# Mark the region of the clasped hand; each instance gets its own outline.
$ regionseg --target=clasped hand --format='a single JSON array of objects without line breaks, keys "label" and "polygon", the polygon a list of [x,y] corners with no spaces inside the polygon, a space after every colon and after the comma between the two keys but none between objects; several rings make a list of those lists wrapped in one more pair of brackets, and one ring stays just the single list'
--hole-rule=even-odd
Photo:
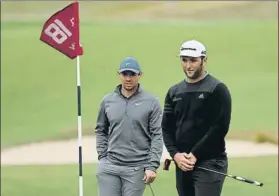
[{"label": "clasped hand", "polygon": [[188,153],[176,153],[174,157],[174,159],[180,169],[184,171],[189,171],[193,170],[195,164],[197,160],[195,156],[191,153],[187,154]]}]

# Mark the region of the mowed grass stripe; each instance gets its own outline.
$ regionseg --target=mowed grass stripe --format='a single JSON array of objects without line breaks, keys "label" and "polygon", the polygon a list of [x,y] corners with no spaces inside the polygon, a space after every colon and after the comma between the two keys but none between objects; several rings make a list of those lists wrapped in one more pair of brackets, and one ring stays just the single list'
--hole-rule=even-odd
[{"label": "mowed grass stripe", "polygon": [[[22,196],[20,195],[37,196],[39,192],[41,196],[57,195],[62,196],[76,196],[78,193],[78,169],[77,165],[39,166],[32,165],[30,166],[6,166],[2,167],[2,173],[1,196]],[[260,181],[264,183],[264,187],[259,187],[228,178],[226,180],[222,194],[227,196],[246,195],[261,196],[265,194],[269,196],[274,196],[278,195],[278,159],[275,155],[268,157],[240,158],[233,158],[229,160],[229,173],[232,174],[246,177],[251,179]],[[177,195],[175,188],[175,169],[173,164],[172,164],[169,171],[162,171],[162,165],[158,172],[157,180],[152,184],[155,194],[162,196]],[[84,164],[84,195],[97,195],[96,164]],[[145,196],[151,196],[151,192],[147,186],[144,195]]]},{"label": "mowed grass stripe", "polygon": [[[187,39],[197,39],[205,43],[208,49],[208,71],[226,83],[231,91],[233,99],[233,115],[231,127],[231,131],[244,131],[257,130],[270,131],[277,130],[277,69],[278,59],[277,34],[278,30],[276,22],[251,22],[239,21],[230,24],[222,22],[207,26],[185,26],[133,24],[95,23],[81,25],[81,39],[85,52],[81,59],[82,109],[83,124],[89,134],[92,134],[100,101],[104,94],[112,91],[118,82],[117,69],[119,62],[126,56],[136,56],[142,65],[144,75],[141,81],[144,88],[158,96],[162,105],[167,89],[176,82],[180,81],[184,76],[176,56],[181,43]],[[2,136],[1,140],[4,147],[34,141],[67,137],[67,133],[74,137],[77,123],[76,88],[76,62],[68,59],[53,49],[39,41],[42,25],[38,23],[4,23],[2,27],[2,56],[1,60],[2,70]]]}]

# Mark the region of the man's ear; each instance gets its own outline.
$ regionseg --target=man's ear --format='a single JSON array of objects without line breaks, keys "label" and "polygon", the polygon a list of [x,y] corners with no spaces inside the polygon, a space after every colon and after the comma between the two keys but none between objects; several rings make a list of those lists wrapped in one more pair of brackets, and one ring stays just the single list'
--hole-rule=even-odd
[{"label": "man's ear", "polygon": [[204,60],[204,62],[207,62],[207,57],[205,57]]},{"label": "man's ear", "polygon": [[202,59],[201,57],[201,66],[204,66],[207,61],[207,57],[203,57]]}]

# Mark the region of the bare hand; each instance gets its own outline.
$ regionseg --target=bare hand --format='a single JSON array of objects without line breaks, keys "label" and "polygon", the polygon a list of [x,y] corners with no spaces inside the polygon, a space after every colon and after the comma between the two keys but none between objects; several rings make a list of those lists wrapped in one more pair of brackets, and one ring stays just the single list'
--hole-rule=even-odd
[{"label": "bare hand", "polygon": [[[186,153],[176,153],[174,157],[174,159],[180,169],[184,171],[189,171],[193,170],[195,162],[194,160],[193,162],[193,157],[191,160],[190,158],[191,156]],[[189,159],[187,158],[188,156],[189,158]]]},{"label": "bare hand", "polygon": [[194,164],[196,163],[197,159],[191,152],[188,154],[187,154],[186,158],[191,161],[195,163]]},{"label": "bare hand", "polygon": [[146,184],[150,184],[151,183],[155,180],[156,176],[156,173],[153,171],[149,170],[145,170],[145,175],[143,179],[144,180]]}]

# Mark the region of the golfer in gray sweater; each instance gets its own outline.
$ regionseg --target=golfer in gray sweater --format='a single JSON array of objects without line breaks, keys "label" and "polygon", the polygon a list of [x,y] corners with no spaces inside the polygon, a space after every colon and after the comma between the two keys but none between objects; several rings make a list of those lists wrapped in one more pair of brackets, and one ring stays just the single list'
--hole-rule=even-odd
[{"label": "golfer in gray sweater", "polygon": [[106,94],[101,102],[95,130],[96,134],[98,159],[99,161],[96,174],[98,181],[98,196],[142,196],[145,188],[145,184],[150,184],[156,179],[156,171],[160,164],[160,160],[162,155],[163,143],[161,126],[162,114],[162,110],[158,99],[153,95],[145,91],[138,82],[142,74],[138,61],[132,57],[127,57],[120,63],[119,74],[121,82],[112,93]]}]

